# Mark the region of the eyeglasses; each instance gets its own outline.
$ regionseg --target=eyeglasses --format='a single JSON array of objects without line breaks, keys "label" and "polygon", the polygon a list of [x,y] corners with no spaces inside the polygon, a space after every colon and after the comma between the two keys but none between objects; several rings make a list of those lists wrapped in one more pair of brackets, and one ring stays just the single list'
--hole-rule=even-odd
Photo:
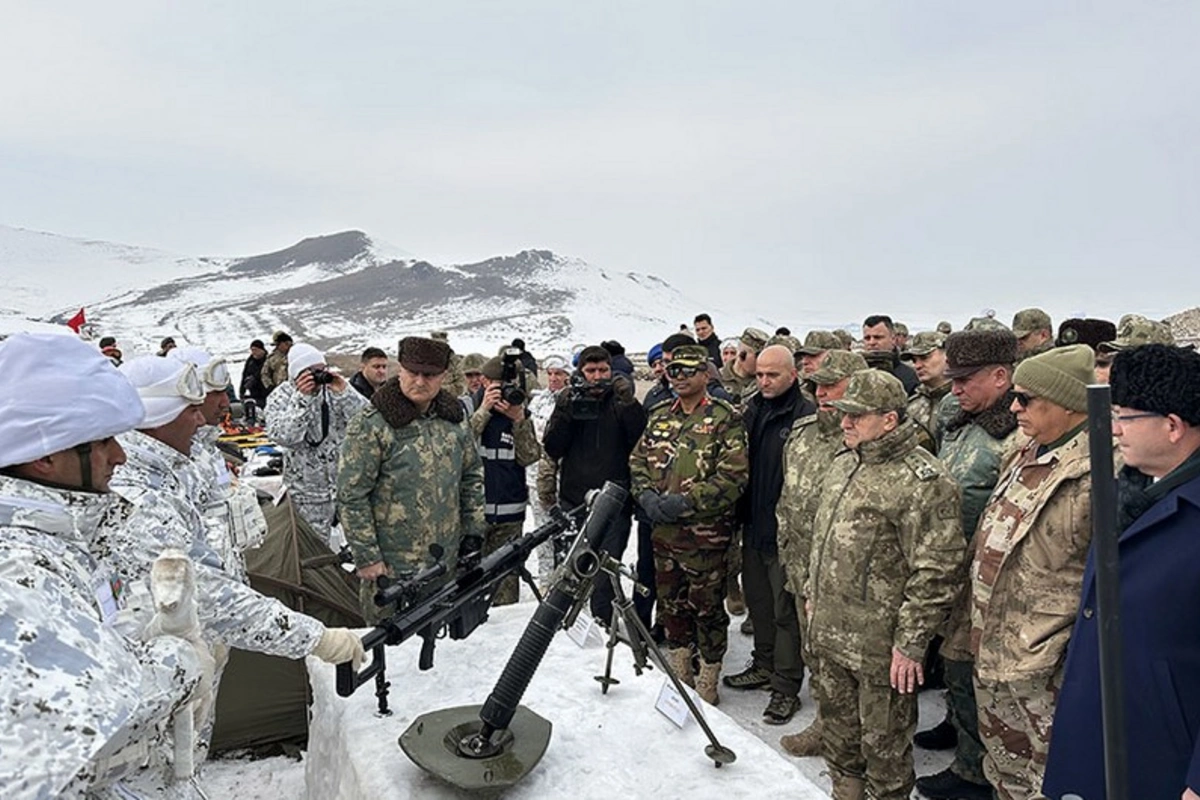
[{"label": "eyeglasses", "polygon": [[1125,414],[1121,414],[1115,409],[1112,410],[1112,419],[1113,423],[1118,423],[1123,424],[1140,419],[1151,418],[1160,418],[1165,415],[1153,412],[1144,412]]},{"label": "eyeglasses", "polygon": [[1035,395],[1031,395],[1027,393],[1014,391],[1013,394],[1015,400],[1021,408],[1028,408],[1031,401],[1039,397]]},{"label": "eyeglasses", "polygon": [[223,391],[230,383],[230,376],[226,361],[222,358],[217,358],[210,361],[204,367],[201,374],[202,381],[209,391]]},{"label": "eyeglasses", "polygon": [[680,377],[687,378],[693,377],[700,372],[701,368],[700,366],[687,365],[679,363],[671,363],[666,366],[666,371],[669,377],[676,378]]},{"label": "eyeglasses", "polygon": [[206,393],[199,374],[194,364],[186,363],[183,369],[174,380],[174,384],[170,385],[166,382],[138,389],[139,395],[143,397],[158,397],[181,398],[194,405],[204,402]]}]

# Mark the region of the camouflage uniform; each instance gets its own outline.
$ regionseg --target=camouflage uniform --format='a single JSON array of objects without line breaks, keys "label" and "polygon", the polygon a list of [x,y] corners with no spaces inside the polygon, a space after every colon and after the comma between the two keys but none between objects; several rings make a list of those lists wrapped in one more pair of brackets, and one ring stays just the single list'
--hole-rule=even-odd
[{"label": "camouflage uniform", "polygon": [[266,521],[258,504],[255,490],[232,474],[216,443],[221,430],[215,426],[205,426],[200,429],[193,439],[191,456],[194,484],[190,492],[194,505],[201,513],[209,546],[221,557],[227,571],[244,582],[248,582],[243,551],[261,542],[267,531]]},{"label": "camouflage uniform", "polygon": [[266,357],[260,375],[260,379],[265,391],[271,394],[277,388],[288,383],[288,354],[277,347]]},{"label": "camouflage uniform", "polygon": [[1038,796],[1049,745],[1054,706],[1067,647],[1078,606],[1084,568],[1091,537],[1088,431],[1080,427],[1063,443],[1038,455],[1039,445],[1030,439],[1007,457],[1001,477],[979,523],[972,566],[971,648],[975,657],[975,684],[981,737],[987,751],[984,766],[989,780],[1003,800]]},{"label": "camouflage uniform", "polygon": [[692,507],[677,523],[656,524],[652,530],[660,619],[669,647],[683,648],[695,642],[705,663],[720,664],[726,651],[729,619],[723,606],[726,574],[725,557],[733,531],[735,505],[749,478],[746,434],[739,415],[729,403],[706,396],[690,415],[684,412],[680,401],[658,405],[651,413],[647,426],[630,457],[632,493],[636,498],[646,491],[684,495]]},{"label": "camouflage uniform", "polygon": [[[920,663],[935,632],[948,611],[962,567],[964,553],[958,489],[939,461],[917,445],[917,429],[907,420],[879,438],[838,453],[829,470],[817,511],[807,580],[801,593],[809,600],[808,635],[820,665],[818,692],[824,754],[836,781],[864,779],[872,798],[909,798],[914,785],[912,739],[916,723],[916,694],[900,694],[889,686],[893,649]],[[901,408],[905,399],[900,381],[877,370],[863,370],[852,376],[845,396],[834,405],[847,413]]]},{"label": "camouflage uniform", "polygon": [[1019,339],[1023,338],[1029,334],[1041,330],[1049,330],[1050,336],[1046,341],[1032,349],[1020,352],[1017,357],[1019,362],[1053,349],[1055,345],[1051,318],[1043,310],[1036,308],[1028,308],[1017,312],[1014,316],[1012,327],[1014,335]]},{"label": "camouflage uniform", "polygon": [[[428,565],[430,544],[441,544],[452,563],[462,536],[485,536],[483,470],[477,447],[458,400],[443,389],[424,415],[401,393],[397,379],[391,378],[376,393],[369,408],[350,421],[342,448],[337,485],[337,500],[342,525],[357,567],[383,562],[393,574],[418,570]],[[374,586],[364,581],[359,589],[362,610],[370,623],[381,615],[373,600]]]},{"label": "camouflage uniform", "polygon": [[[350,418],[367,405],[367,401],[356,391],[348,387],[339,393],[326,386],[319,387],[315,394],[310,395],[300,392],[292,381],[287,381],[272,392],[268,399],[266,432],[269,438],[283,449],[284,458],[283,481],[297,511],[325,541],[329,541],[335,514],[334,495],[337,483],[338,455]],[[327,425],[325,429],[323,407],[328,404]]]},{"label": "camouflage uniform", "polygon": [[734,368],[736,361],[728,361],[719,371],[720,381],[723,387],[733,400],[734,404],[740,408],[748,398],[757,392],[757,383],[754,375],[744,376],[737,372]]},{"label": "camouflage uniform", "polygon": [[909,400],[906,409],[906,415],[919,429],[920,445],[933,454],[938,455],[940,446],[937,430],[938,409],[943,399],[949,395],[953,384],[949,381],[940,387],[931,388],[924,384],[919,385]]},{"label": "camouflage uniform", "polygon": [[[6,798],[106,797],[115,783],[134,777],[147,757],[156,758],[162,749],[165,724],[198,683],[199,669],[192,646],[172,637],[159,637],[146,644],[133,641],[105,622],[118,609],[100,603],[120,593],[120,574],[91,558],[86,545],[94,529],[119,500],[111,495],[63,490],[0,475],[0,702],[5,712],[1,733],[5,758],[0,759],[0,794]],[[140,783],[159,790],[166,789],[159,763],[142,773]]]}]

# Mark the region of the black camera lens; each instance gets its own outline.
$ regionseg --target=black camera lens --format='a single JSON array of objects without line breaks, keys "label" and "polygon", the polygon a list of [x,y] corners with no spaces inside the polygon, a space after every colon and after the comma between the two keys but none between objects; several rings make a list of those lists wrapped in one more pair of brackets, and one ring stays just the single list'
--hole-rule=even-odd
[{"label": "black camera lens", "polygon": [[506,384],[502,386],[501,393],[502,400],[512,406],[516,406],[523,405],[526,401],[527,397],[526,392],[516,385],[510,384]]}]

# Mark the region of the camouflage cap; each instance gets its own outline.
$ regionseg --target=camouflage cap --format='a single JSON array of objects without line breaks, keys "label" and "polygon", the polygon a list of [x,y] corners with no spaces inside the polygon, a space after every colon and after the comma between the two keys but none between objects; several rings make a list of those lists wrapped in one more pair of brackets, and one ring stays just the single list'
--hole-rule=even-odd
[{"label": "camouflage cap", "polygon": [[801,343],[796,337],[789,335],[774,335],[767,341],[766,346],[780,345],[788,349],[788,351],[794,354],[798,352],[801,347]]},{"label": "camouflage cap", "polygon": [[901,355],[902,358],[910,358],[914,356],[925,356],[936,350],[944,347],[946,336],[938,331],[924,331],[913,337]]},{"label": "camouflage cap", "polygon": [[845,392],[841,399],[832,401],[831,405],[844,413],[859,414],[897,410],[904,408],[907,403],[907,394],[901,381],[891,374],[875,369],[864,369],[854,372],[851,376]]},{"label": "camouflage cap", "polygon": [[992,330],[1012,331],[1009,328],[992,316],[988,315],[986,316],[976,317],[971,319],[964,328],[965,331]]},{"label": "camouflage cap", "polygon": [[833,332],[824,330],[812,330],[806,336],[803,344],[797,351],[803,354],[814,356],[830,350],[843,349],[841,341]]},{"label": "camouflage cap", "polygon": [[707,348],[705,346],[692,344],[693,345],[683,345],[675,348],[672,352],[671,364],[681,364],[685,366],[702,366],[707,363],[709,355]]},{"label": "camouflage cap", "polygon": [[841,328],[832,330],[833,335],[842,344],[840,349],[851,350],[854,343],[853,335]]},{"label": "camouflage cap", "polygon": [[448,333],[443,330],[434,330],[436,331],[431,331],[430,336],[431,339],[442,341],[448,341]]},{"label": "camouflage cap", "polygon": [[482,368],[488,359],[483,354],[477,353],[470,353],[463,357],[460,363],[461,369],[464,375],[482,372]]},{"label": "camouflage cap", "polygon": [[1117,351],[1148,344],[1159,344],[1174,345],[1174,337],[1168,324],[1152,320],[1138,314],[1127,314],[1121,317],[1114,340],[1100,343],[1098,350]]},{"label": "camouflage cap", "polygon": [[1018,339],[1022,338],[1036,331],[1043,330],[1053,331],[1052,321],[1049,315],[1041,309],[1036,307],[1019,310],[1013,317],[1012,330]]},{"label": "camouflage cap", "polygon": [[765,347],[770,337],[767,333],[757,328],[749,327],[744,330],[739,338],[740,343],[744,345],[757,354]]},{"label": "camouflage cap", "polygon": [[1016,362],[1018,351],[1017,340],[1013,332],[1001,326],[997,328],[970,329],[953,333],[944,341],[947,365],[944,376],[951,379],[968,377],[984,367],[992,365],[1011,365]]},{"label": "camouflage cap", "polygon": [[411,372],[418,372],[428,374],[441,374],[448,368],[451,350],[447,342],[421,337],[410,336],[400,340],[398,350],[398,359],[402,367]]},{"label": "camouflage cap", "polygon": [[943,320],[938,322],[936,326],[936,330],[941,333],[948,336],[953,331],[951,323],[948,321]]},{"label": "camouflage cap", "polygon": [[851,376],[858,371],[867,369],[867,364],[861,355],[847,350],[830,349],[817,369],[808,379],[817,385],[831,385]]},{"label": "camouflage cap", "polygon": [[895,322],[893,325],[893,331],[894,335],[908,337],[910,332],[906,324],[901,322]]}]

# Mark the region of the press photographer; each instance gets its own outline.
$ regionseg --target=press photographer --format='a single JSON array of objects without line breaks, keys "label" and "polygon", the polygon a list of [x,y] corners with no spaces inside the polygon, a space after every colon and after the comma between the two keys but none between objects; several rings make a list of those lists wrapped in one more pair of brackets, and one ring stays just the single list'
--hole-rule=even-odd
[{"label": "press photographer", "polygon": [[[487,361],[482,367],[483,385],[471,398],[476,409],[470,419],[471,428],[477,440],[484,471],[484,515],[487,526],[484,543],[484,556],[521,535],[529,496],[525,468],[537,462],[542,452],[531,420],[524,408],[528,398],[525,371],[521,363],[521,351],[508,347],[502,354]],[[517,602],[519,593],[518,579],[515,575],[503,580],[495,595],[493,605],[505,605]]]},{"label": "press photographer", "polygon": [[[613,377],[610,354],[600,346],[589,346],[580,352],[578,370],[572,377],[570,386],[559,394],[543,440],[546,453],[559,462],[558,502],[563,508],[572,508],[583,502],[588,491],[602,488],[606,481],[612,481],[626,488],[630,485],[629,456],[645,428],[646,412],[635,399],[632,382],[624,376]],[[601,544],[602,550],[618,558],[624,553],[630,532],[632,508],[630,503]],[[606,623],[611,619],[612,589],[606,579],[598,582],[591,599],[592,616]]]},{"label": "press photographer", "polygon": [[[269,438],[282,448],[284,453],[283,481],[299,514],[325,539],[329,540],[335,516],[334,500],[339,452],[349,418],[366,406],[366,400],[356,391],[351,391],[345,377],[327,369],[324,355],[307,343],[296,343],[288,353],[288,381],[277,387],[268,397],[266,431]],[[341,542],[330,542],[335,551],[340,548]]]}]

